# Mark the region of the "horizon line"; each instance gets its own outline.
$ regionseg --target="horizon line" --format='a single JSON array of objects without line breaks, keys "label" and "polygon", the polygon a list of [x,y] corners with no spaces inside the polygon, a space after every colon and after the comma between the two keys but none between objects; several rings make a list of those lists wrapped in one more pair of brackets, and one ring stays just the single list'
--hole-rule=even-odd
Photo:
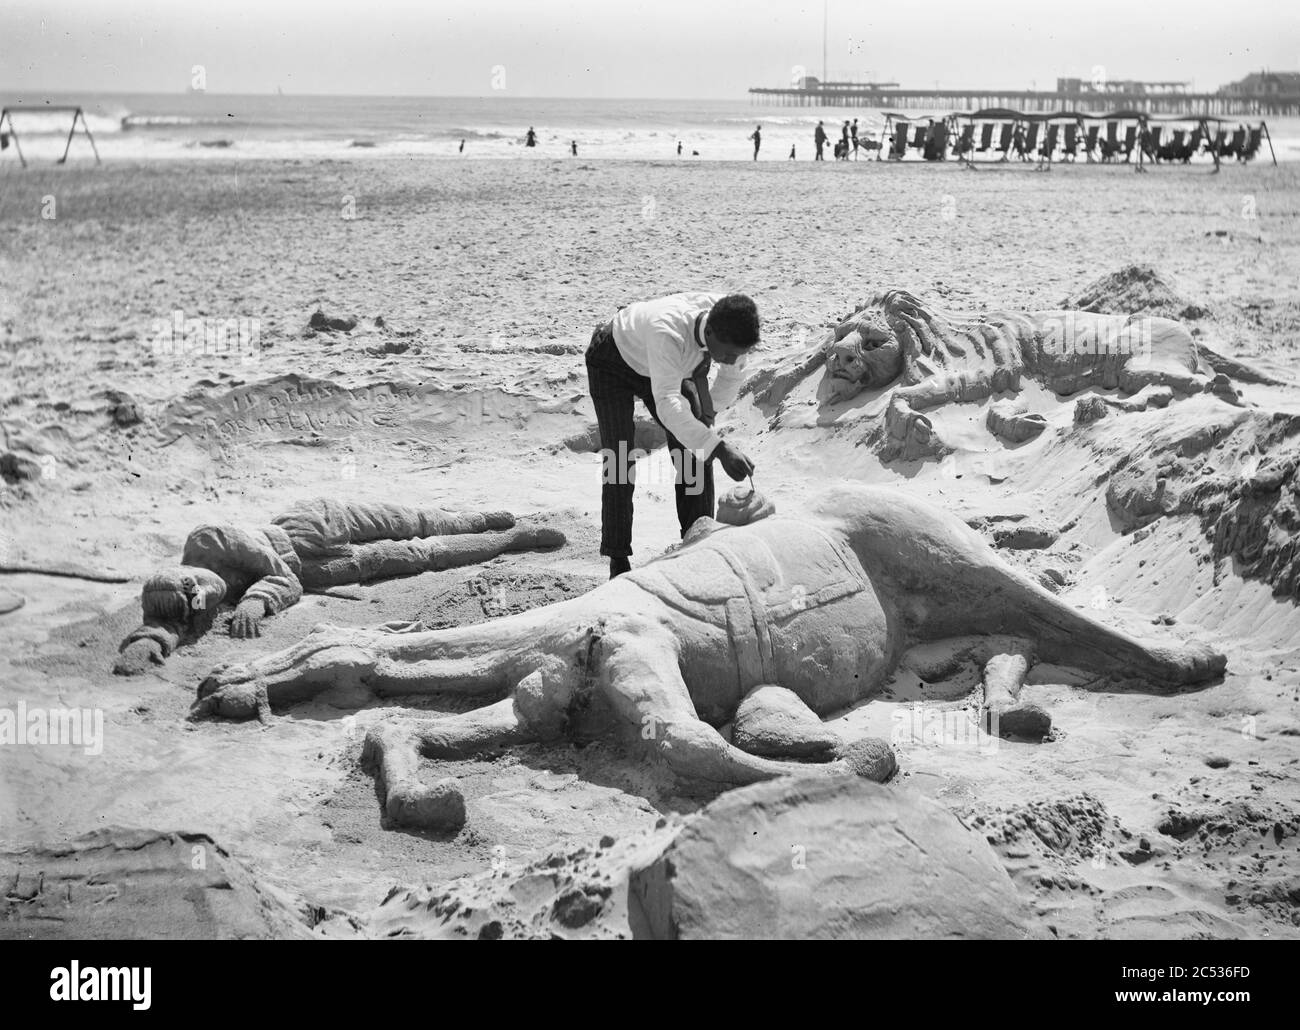
[{"label": "horizon line", "polygon": [[524,95],[502,91],[467,94],[443,93],[346,93],[237,91],[221,92],[213,90],[113,90],[109,89],[73,90],[20,90],[0,86],[0,96],[15,95],[24,93],[48,96],[64,96],[106,94],[121,96],[162,96],[177,97],[199,95],[218,97],[306,97],[326,99],[494,99],[541,100],[645,100],[668,101],[740,100],[748,97],[722,96],[657,96],[635,95],[590,96],[554,95]]}]

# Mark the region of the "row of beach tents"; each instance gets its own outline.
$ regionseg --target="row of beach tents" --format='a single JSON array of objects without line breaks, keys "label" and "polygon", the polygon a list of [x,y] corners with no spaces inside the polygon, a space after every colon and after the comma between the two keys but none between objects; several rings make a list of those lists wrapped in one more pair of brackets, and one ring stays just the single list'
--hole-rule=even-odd
[{"label": "row of beach tents", "polygon": [[1087,161],[1135,163],[1140,167],[1148,163],[1187,163],[1202,153],[1213,158],[1216,168],[1222,158],[1246,162],[1255,158],[1266,141],[1275,166],[1276,160],[1266,124],[1232,126],[1223,119],[1200,115],[1156,116],[1136,111],[1118,111],[1102,115],[1074,112],[1028,113],[996,108],[967,113],[922,115],[885,111],[884,137],[876,159],[903,160],[911,149],[924,160],[935,161],[953,157],[966,163],[985,158],[1003,162],[1015,158],[1049,164],[1056,160],[1074,161],[1081,153]]}]

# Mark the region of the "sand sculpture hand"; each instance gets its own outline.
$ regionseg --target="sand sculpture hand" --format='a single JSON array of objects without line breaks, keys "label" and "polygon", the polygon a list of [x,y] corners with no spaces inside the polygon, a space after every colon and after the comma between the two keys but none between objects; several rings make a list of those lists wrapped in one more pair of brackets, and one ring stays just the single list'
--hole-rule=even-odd
[{"label": "sand sculpture hand", "polygon": [[912,408],[897,390],[886,411],[886,429],[889,439],[885,454],[904,458],[916,458],[936,454],[939,449],[939,442],[930,419]]},{"label": "sand sculpture hand", "polygon": [[115,662],[113,669],[114,674],[124,676],[138,675],[146,671],[152,666],[160,666],[164,664],[165,658],[162,646],[154,639],[139,639],[132,642],[122,649]]},{"label": "sand sculpture hand", "polygon": [[265,613],[265,603],[259,598],[242,600],[237,606],[230,623],[230,635],[238,639],[261,637],[260,626]]}]

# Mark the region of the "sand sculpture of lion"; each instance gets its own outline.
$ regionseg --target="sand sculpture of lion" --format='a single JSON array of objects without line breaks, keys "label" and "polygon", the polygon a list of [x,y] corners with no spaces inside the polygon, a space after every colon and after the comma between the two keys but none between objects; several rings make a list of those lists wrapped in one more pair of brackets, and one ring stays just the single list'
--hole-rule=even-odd
[{"label": "sand sculpture of lion", "polygon": [[[886,442],[881,454],[884,459],[937,456],[946,450],[925,411],[945,403],[982,400],[1003,393],[1018,394],[1024,378],[1035,380],[1059,394],[1068,395],[1092,386],[1139,397],[1114,403],[1121,407],[1164,406],[1176,395],[1212,392],[1233,404],[1240,402],[1227,376],[1203,367],[1194,341],[1184,326],[1172,319],[1075,311],[993,312],[961,318],[932,310],[906,291],[893,290],[860,307],[831,332],[814,351],[751,381],[749,388],[760,403],[777,404],[814,371],[822,368],[821,401],[833,404],[869,390],[892,389],[885,412]],[[1047,421],[1010,399],[990,407],[987,427],[1005,440],[1018,443],[1041,432]]]},{"label": "sand sculpture of lion", "polygon": [[1225,657],[1200,644],[1144,642],[1092,620],[1007,566],[976,533],[954,517],[902,492],[844,485],[821,495],[800,518],[771,517],[740,527],[700,520],[679,548],[580,597],[481,625],[434,631],[410,625],[360,629],[321,625],[294,647],[243,664],[218,667],[199,687],[195,713],[245,717],[309,698],[332,687],[362,687],[382,696],[445,692],[498,699],[465,715],[385,723],[368,734],[366,752],[375,765],[387,814],[393,824],[445,828],[464,820],[464,805],[453,781],[421,784],[418,759],[463,757],[492,746],[619,733],[650,746],[681,776],[726,786],[754,782],[798,770],[864,772],[861,754],[843,746],[818,765],[787,761],[811,753],[795,738],[785,753],[750,754],[719,732],[757,692],[788,714],[802,712],[813,734],[825,731],[819,720],[877,692],[916,644],[961,638],[960,650],[983,661],[985,705],[1011,719],[1018,714],[1018,693],[1032,662],[1047,660],[1154,687],[1207,682],[1224,671]]}]

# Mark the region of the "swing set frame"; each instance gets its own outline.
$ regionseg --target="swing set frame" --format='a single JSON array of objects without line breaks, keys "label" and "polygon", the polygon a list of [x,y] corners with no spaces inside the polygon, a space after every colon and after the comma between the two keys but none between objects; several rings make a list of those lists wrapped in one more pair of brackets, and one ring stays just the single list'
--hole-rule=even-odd
[{"label": "swing set frame", "polygon": [[[7,134],[11,139],[23,168],[27,168],[27,161],[22,152],[18,134],[12,117],[14,113],[72,113],[72,121],[63,154],[55,164],[64,164],[67,159],[72,141],[79,122],[91,146],[97,164],[102,163],[96,145],[91,133],[82,107],[74,105],[49,105],[51,106],[30,107],[24,106],[0,108],[0,134]],[[7,121],[8,129],[4,129]]]}]

